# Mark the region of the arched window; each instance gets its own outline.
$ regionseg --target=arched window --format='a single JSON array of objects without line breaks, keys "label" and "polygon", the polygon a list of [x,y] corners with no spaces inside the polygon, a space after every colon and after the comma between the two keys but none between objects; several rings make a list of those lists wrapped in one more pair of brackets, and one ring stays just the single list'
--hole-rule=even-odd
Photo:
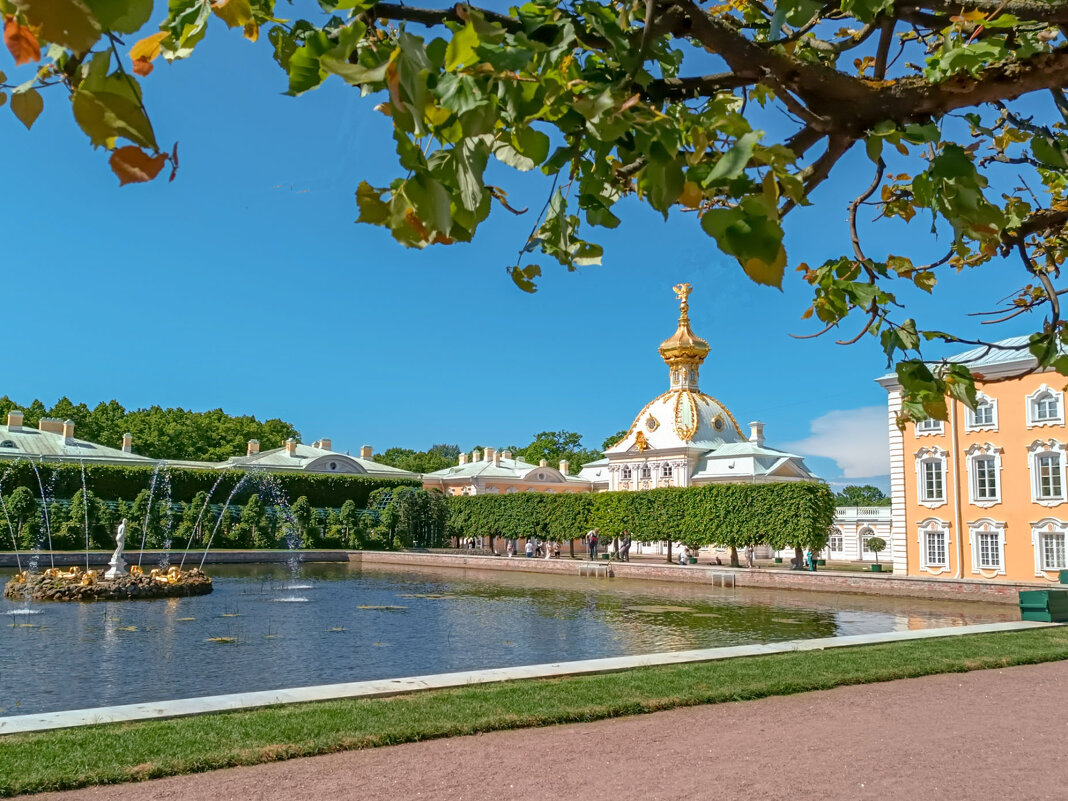
[{"label": "arched window", "polygon": [[983,430],[997,430],[998,426],[997,415],[997,401],[980,393],[977,397],[976,410],[966,410],[966,430],[970,431]]},{"label": "arched window", "polygon": [[974,444],[966,450],[966,463],[970,478],[969,485],[970,502],[974,505],[985,508],[1001,502],[1000,493],[1001,449],[989,443],[984,444]]},{"label": "arched window", "polygon": [[828,539],[828,550],[833,553],[841,553],[844,549],[844,536],[842,530],[836,527],[833,527]]},{"label": "arched window", "polygon": [[646,464],[641,466],[640,471],[640,479],[647,480],[651,478],[651,471],[650,466]]},{"label": "arched window", "polygon": [[672,478],[672,466],[666,463],[662,465],[661,472],[661,476],[664,478]]},{"label": "arched window", "polygon": [[623,466],[621,472],[621,478],[624,480],[630,480],[632,477],[632,470],[630,466]]},{"label": "arched window", "polygon": [[1029,457],[1029,467],[1031,471],[1032,497],[1033,502],[1046,506],[1053,506],[1065,502],[1065,446],[1056,440],[1051,439],[1047,441],[1035,441],[1028,447]]},{"label": "arched window", "polygon": [[939,448],[924,448],[916,453],[916,465],[918,485],[918,497],[921,504],[933,508],[946,503],[945,477],[947,452]]},{"label": "arched window", "polygon": [[1027,397],[1027,427],[1055,425],[1064,425],[1063,399],[1061,393],[1044,384],[1033,393]]},{"label": "arched window", "polygon": [[0,448],[13,448],[11,449],[17,448],[16,442],[9,440],[5,440],[0,443]]},{"label": "arched window", "polygon": [[932,418],[927,418],[916,423],[915,430],[917,436],[932,435],[939,435],[943,433],[943,421]]},{"label": "arched window", "polygon": [[870,554],[871,552],[868,544],[870,539],[876,535],[874,530],[869,527],[864,527],[858,534],[860,541],[860,549],[862,554]]}]

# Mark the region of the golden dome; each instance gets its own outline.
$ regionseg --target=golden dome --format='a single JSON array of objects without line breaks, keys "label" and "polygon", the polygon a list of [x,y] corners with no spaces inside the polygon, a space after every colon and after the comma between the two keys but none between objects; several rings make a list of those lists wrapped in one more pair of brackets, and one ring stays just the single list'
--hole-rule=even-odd
[{"label": "golden dome", "polygon": [[676,332],[659,346],[659,354],[670,367],[676,364],[687,364],[700,365],[711,350],[707,341],[695,335],[691,329],[688,314],[688,296],[692,290],[691,284],[686,283],[674,285],[673,289],[680,302],[680,316]]}]

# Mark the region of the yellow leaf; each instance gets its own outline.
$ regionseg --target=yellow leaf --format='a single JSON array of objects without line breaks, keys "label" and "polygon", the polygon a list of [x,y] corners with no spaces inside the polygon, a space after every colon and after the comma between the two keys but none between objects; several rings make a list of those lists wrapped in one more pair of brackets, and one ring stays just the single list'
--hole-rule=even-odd
[{"label": "yellow leaf", "polygon": [[758,258],[751,258],[743,266],[744,272],[756,283],[781,288],[787,255],[784,247],[780,246],[779,253],[773,262],[769,264]]},{"label": "yellow leaf", "polygon": [[40,94],[34,89],[30,89],[24,92],[17,92],[12,94],[11,103],[12,110],[16,116],[25,126],[29,130],[43,109],[43,100]]},{"label": "yellow leaf", "polygon": [[431,102],[427,104],[424,114],[427,121],[434,125],[439,126],[444,124],[449,118],[451,114],[448,110],[437,105],[436,103]]},{"label": "yellow leaf", "polygon": [[249,0],[222,0],[221,2],[213,3],[211,7],[213,12],[230,28],[237,27],[243,27],[252,20],[252,10]]},{"label": "yellow leaf", "polygon": [[705,198],[699,187],[694,181],[685,181],[683,190],[677,201],[687,207],[697,209]]},{"label": "yellow leaf", "polygon": [[259,35],[259,25],[254,21],[248,21],[244,27],[244,37],[252,42],[257,42]]},{"label": "yellow leaf", "polygon": [[168,32],[162,31],[142,39],[133,45],[130,51],[130,58],[135,61],[143,59],[151,61],[159,56],[161,48],[161,43],[169,36]]}]

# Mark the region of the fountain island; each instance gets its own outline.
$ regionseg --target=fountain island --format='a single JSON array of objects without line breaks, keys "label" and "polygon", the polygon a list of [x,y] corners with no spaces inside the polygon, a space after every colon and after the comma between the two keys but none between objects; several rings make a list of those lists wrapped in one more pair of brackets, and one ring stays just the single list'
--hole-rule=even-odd
[{"label": "fountain island", "polygon": [[113,600],[161,598],[203,595],[213,592],[212,580],[199,569],[184,571],[174,565],[167,569],[153,569],[146,575],[139,566],[132,566],[128,571],[124,556],[126,519],[122,520],[116,539],[117,546],[109,563],[109,569],[101,576],[93,570],[72,567],[65,571],[52,567],[40,573],[20,571],[4,587],[4,597],[12,600],[59,601]]}]

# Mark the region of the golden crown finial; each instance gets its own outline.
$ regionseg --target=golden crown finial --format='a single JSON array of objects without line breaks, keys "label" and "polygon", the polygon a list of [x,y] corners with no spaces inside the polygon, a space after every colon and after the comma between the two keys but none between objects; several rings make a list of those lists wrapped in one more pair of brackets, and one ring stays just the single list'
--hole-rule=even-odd
[{"label": "golden crown finial", "polygon": [[688,297],[692,290],[691,284],[687,283],[679,283],[674,286],[673,290],[680,302],[680,321],[688,320]]}]

